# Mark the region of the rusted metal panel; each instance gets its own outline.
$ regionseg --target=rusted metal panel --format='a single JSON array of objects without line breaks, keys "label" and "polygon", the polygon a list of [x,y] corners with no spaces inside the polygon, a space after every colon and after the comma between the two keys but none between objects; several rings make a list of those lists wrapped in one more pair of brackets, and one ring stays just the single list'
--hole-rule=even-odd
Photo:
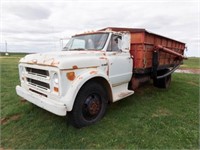
[{"label": "rusted metal panel", "polygon": [[114,31],[119,32],[123,31],[121,32],[126,31],[133,33],[134,31],[134,33],[139,32],[143,32],[147,31],[143,28],[126,28],[112,27],[108,27],[106,28],[100,29],[99,31],[111,30]]},{"label": "rusted metal panel", "polygon": [[184,57],[180,52],[180,50],[176,50],[178,51],[174,50],[174,51],[168,48],[166,48],[161,45],[157,45],[156,47],[160,50],[164,52],[166,52],[175,56],[182,58],[184,58]]},{"label": "rusted metal panel", "polygon": [[133,34],[132,32],[131,37],[131,44],[135,44],[140,43],[138,44],[143,43],[144,39],[143,32],[141,33],[135,33]]},{"label": "rusted metal panel", "polygon": [[154,47],[159,45],[163,47],[158,47],[162,50],[159,54],[159,65],[166,65],[178,63],[173,61],[177,60],[175,59],[177,58],[173,55],[183,58],[182,56],[184,52],[185,46],[185,44],[174,40],[153,34],[146,32],[142,32],[140,33],[132,33],[131,35],[132,41],[131,39],[132,44],[131,48],[131,55],[133,55],[135,59],[133,65],[134,69],[139,69],[144,68],[142,69],[151,68],[152,66],[152,54],[155,49],[156,48]]}]

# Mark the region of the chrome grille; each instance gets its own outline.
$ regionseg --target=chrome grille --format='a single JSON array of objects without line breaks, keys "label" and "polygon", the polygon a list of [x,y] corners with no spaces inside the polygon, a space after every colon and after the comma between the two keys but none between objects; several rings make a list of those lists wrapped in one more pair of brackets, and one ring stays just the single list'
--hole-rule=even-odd
[{"label": "chrome grille", "polygon": [[43,93],[50,92],[51,89],[50,84],[50,74],[48,70],[43,69],[33,68],[29,66],[27,66],[26,65],[24,74],[25,76],[25,82],[26,80],[25,84],[27,84],[29,88],[29,90],[35,93],[42,95],[42,94],[39,93]]},{"label": "chrome grille", "polygon": [[39,69],[34,68],[26,67],[26,71],[29,75],[30,74],[43,77],[49,77],[49,71],[45,70]]},{"label": "chrome grille", "polygon": [[33,79],[29,78],[27,78],[27,82],[32,85],[46,90],[50,89],[50,85],[47,83]]}]

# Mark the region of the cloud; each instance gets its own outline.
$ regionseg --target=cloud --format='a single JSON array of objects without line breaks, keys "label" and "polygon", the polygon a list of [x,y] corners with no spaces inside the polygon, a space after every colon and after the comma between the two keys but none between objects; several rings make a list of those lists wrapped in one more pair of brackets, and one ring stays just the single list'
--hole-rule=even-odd
[{"label": "cloud", "polygon": [[[41,50],[46,51],[55,49],[55,40],[59,44],[59,39],[65,37],[90,30],[97,30],[103,28],[112,26],[117,27],[144,28],[149,31],[169,37],[187,43],[188,49],[192,49],[190,55],[196,55],[197,46],[195,42],[191,40],[191,38],[198,39],[198,23],[199,19],[197,3],[193,1],[189,2],[184,2],[175,0],[151,1],[152,2],[146,1],[108,1],[57,1],[49,2],[23,2],[17,3],[11,2],[7,3],[3,3],[3,14],[1,19],[3,27],[2,33],[3,41],[6,40],[9,44],[18,42],[27,49],[39,51]],[[16,46],[16,51],[21,49]],[[46,42],[51,46],[45,46]],[[33,48],[35,44],[38,48]]]},{"label": "cloud", "polygon": [[48,18],[51,14],[50,10],[37,4],[33,3],[31,4],[19,4],[9,5],[7,8],[9,12],[10,10],[10,13],[12,13],[17,16],[23,19],[32,20],[37,20],[48,19]]}]

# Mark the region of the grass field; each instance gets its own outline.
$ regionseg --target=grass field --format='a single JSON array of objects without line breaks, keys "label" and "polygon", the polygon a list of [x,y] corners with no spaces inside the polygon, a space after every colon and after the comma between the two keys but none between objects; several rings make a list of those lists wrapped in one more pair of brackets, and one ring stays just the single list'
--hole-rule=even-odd
[{"label": "grass field", "polygon": [[181,64],[181,68],[187,68],[196,69],[200,69],[200,58],[198,57],[189,57],[186,61],[185,59],[182,66]]},{"label": "grass field", "polygon": [[1,148],[10,149],[79,149],[83,148],[92,149],[172,149],[199,149],[199,75],[189,74],[174,73],[173,76],[171,87],[166,90],[158,89],[149,84],[137,90],[134,95],[127,98],[121,101],[111,104],[106,115],[101,121],[94,125],[80,129],[75,129],[67,122],[65,117],[59,117],[37,107],[27,102],[22,101],[15,93],[15,86],[19,84],[17,64],[20,57],[1,57],[0,59],[1,69],[1,143]]}]

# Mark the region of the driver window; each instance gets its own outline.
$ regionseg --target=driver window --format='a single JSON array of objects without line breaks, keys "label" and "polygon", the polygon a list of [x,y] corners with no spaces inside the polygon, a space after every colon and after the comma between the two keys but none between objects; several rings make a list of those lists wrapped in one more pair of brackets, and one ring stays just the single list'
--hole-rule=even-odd
[{"label": "driver window", "polygon": [[117,35],[112,35],[111,39],[108,45],[107,51],[120,51],[119,44],[120,44],[121,36]]},{"label": "driver window", "polygon": [[73,46],[72,44],[71,49],[81,48],[85,48],[85,40],[79,39],[74,39],[73,42]]},{"label": "driver window", "polygon": [[92,39],[88,39],[87,43],[87,47],[86,45],[87,49],[91,50],[89,49],[95,49],[94,43]]}]

